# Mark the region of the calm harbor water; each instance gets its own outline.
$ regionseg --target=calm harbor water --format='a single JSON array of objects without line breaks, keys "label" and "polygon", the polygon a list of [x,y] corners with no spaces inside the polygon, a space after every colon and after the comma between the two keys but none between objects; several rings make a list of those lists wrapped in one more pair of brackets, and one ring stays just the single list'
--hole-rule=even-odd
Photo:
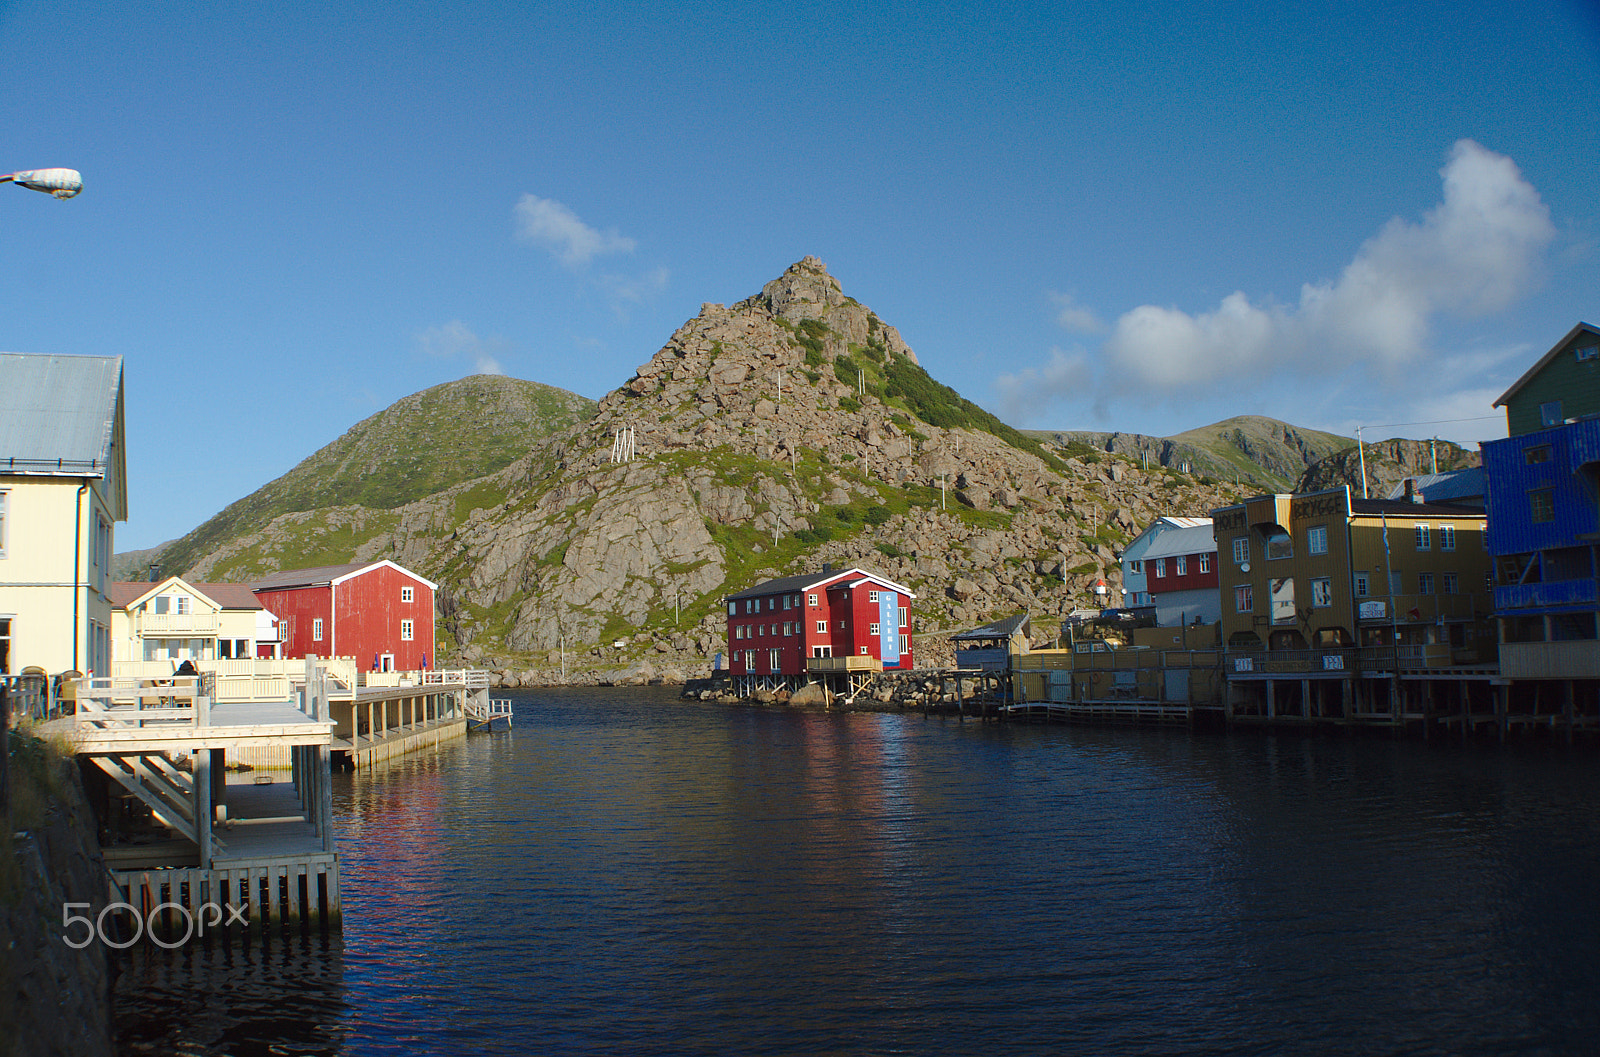
[{"label": "calm harbor water", "polygon": [[1352,1054],[1593,1054],[1600,1039],[1600,766],[1592,746],[1441,746],[1402,741],[986,724],[908,715],[835,715],[679,702],[672,691],[603,689],[518,694],[515,733],[475,737],[335,785],[347,913],[343,935],[243,948],[133,949],[116,989],[122,1042],[128,1052],[233,1053]]}]

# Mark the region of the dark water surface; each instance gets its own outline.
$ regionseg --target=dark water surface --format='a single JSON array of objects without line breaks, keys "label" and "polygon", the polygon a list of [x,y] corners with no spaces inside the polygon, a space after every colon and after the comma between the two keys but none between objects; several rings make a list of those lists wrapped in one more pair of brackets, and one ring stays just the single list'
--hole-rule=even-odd
[{"label": "dark water surface", "polygon": [[517,695],[515,733],[473,737],[358,779],[335,779],[346,919],[342,936],[241,949],[133,950],[118,984],[119,1022],[129,1052],[237,1053],[1350,1054],[1600,1053],[1600,753],[1551,745],[1448,747],[1401,741],[985,724],[902,715],[830,715],[679,702],[670,690],[564,690]]}]

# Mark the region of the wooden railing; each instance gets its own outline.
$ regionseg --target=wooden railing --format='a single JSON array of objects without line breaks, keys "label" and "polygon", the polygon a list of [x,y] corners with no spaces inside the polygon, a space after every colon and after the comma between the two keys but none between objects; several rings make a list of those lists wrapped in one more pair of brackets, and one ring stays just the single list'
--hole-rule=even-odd
[{"label": "wooden railing", "polygon": [[201,635],[207,636],[214,635],[220,630],[221,624],[220,614],[213,612],[200,612],[176,614],[154,614],[148,612],[136,618],[138,634],[145,637],[155,637]]},{"label": "wooden railing", "polygon": [[208,700],[201,691],[201,679],[194,677],[179,677],[166,680],[154,680],[112,676],[79,679],[76,686],[76,709],[75,726],[81,730],[103,730],[136,729],[148,726],[204,726]]},{"label": "wooden railing", "polygon": [[882,667],[880,660],[869,655],[849,655],[837,657],[816,657],[808,658],[807,665],[809,671],[816,672],[880,671]]}]

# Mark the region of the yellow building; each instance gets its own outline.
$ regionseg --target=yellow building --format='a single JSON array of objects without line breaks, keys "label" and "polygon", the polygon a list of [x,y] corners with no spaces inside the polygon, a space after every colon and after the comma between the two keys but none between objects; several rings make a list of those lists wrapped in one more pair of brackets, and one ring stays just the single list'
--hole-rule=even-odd
[{"label": "yellow building", "polygon": [[1212,512],[1220,575],[1223,639],[1229,650],[1319,650],[1332,647],[1441,646],[1428,654],[1458,665],[1493,660],[1492,602],[1487,579],[1490,567],[1484,544],[1485,515],[1481,509],[1450,505],[1352,498],[1344,486],[1315,494],[1259,496]]},{"label": "yellow building", "polygon": [[15,675],[34,665],[52,674],[67,671],[109,673],[111,654],[110,568],[114,551],[113,525],[127,516],[122,363],[121,358],[11,354],[0,354],[0,674]]},{"label": "yellow building", "polygon": [[[111,627],[117,674],[123,674],[121,661],[166,663],[174,668],[183,661],[244,660],[277,655],[279,639],[276,617],[265,609],[247,585],[220,583],[189,583],[174,575],[158,583],[140,582],[115,582],[111,587]],[[137,675],[155,674],[139,670]]]}]

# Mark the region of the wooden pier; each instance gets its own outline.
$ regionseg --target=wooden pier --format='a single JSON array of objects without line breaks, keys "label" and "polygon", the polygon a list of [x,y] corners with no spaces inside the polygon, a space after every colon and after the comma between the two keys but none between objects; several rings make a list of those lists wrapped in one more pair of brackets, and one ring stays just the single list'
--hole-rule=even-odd
[{"label": "wooden pier", "polygon": [[[211,905],[224,928],[229,919],[257,929],[305,921],[334,926],[339,920],[338,861],[332,826],[330,771],[332,731],[326,670],[308,664],[306,690],[293,700],[213,702],[200,678],[160,680],[114,677],[81,680],[77,689],[76,713],[69,721],[77,755],[103,777],[90,790],[102,822],[104,858],[110,875],[112,904],[123,904],[144,923],[153,912],[195,924],[194,914]],[[286,783],[271,775],[228,778],[228,754],[269,746],[288,746],[291,764]]]}]

